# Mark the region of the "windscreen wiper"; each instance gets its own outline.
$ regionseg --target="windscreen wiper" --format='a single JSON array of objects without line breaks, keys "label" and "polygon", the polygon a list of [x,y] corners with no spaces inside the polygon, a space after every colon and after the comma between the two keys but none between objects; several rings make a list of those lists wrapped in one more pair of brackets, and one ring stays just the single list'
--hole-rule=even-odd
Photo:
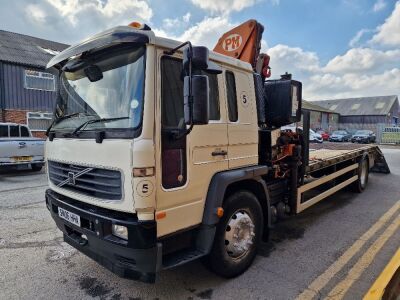
[{"label": "windscreen wiper", "polygon": [[89,120],[85,122],[76,128],[70,135],[74,136],[75,135],[76,135],[86,127],[87,125],[95,123],[106,122],[116,121],[118,120],[129,119],[128,115],[127,117],[108,118],[105,118]]},{"label": "windscreen wiper", "polygon": [[68,119],[70,118],[78,115],[82,113],[80,112],[76,112],[78,113],[74,113],[66,115],[63,116],[55,119],[53,121],[46,131],[46,136],[48,136],[52,127],[57,124],[63,120]]}]

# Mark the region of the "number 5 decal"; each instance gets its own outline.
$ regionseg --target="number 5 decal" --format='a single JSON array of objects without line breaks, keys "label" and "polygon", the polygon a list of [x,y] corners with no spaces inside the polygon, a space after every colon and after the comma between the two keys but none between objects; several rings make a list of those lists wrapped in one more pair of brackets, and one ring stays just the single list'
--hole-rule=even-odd
[{"label": "number 5 decal", "polygon": [[247,95],[244,91],[242,92],[241,92],[240,96],[241,102],[243,107],[247,107],[249,103],[249,100]]},{"label": "number 5 decal", "polygon": [[139,196],[143,197],[147,197],[152,194],[153,190],[153,185],[151,181],[147,180],[142,180],[144,181],[140,181],[137,185],[136,190]]}]

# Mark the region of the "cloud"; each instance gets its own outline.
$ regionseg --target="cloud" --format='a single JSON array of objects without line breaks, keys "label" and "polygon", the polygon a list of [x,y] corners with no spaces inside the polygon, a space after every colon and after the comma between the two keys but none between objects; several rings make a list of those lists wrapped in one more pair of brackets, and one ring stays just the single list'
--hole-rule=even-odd
[{"label": "cloud", "polygon": [[191,13],[189,12],[184,15],[185,16],[174,18],[167,18],[162,21],[163,25],[162,24],[163,29],[174,30],[178,30],[187,27],[189,24],[191,16]]},{"label": "cloud", "polygon": [[373,11],[376,12],[383,10],[386,6],[387,5],[385,1],[386,0],[377,0],[374,5],[373,7]]},{"label": "cloud", "polygon": [[388,95],[399,94],[400,78],[400,68],[393,68],[377,74],[364,75],[360,74],[347,74],[340,76],[336,76],[332,74],[321,74],[312,76],[303,86],[305,99],[316,100],[335,98],[357,97],[361,96],[380,95]]},{"label": "cloud", "polygon": [[343,55],[339,55],[330,60],[324,68],[323,70],[327,72],[340,73],[344,74],[345,73],[371,72],[375,72],[397,64],[398,66],[400,59],[400,51],[399,49],[383,51],[369,48],[354,48],[349,50]]},{"label": "cloud", "polygon": [[87,17],[97,15],[109,19],[113,18],[117,16],[127,15],[127,12],[131,13],[131,11],[135,12],[134,14],[144,20],[150,20],[153,14],[152,10],[147,2],[143,0],[109,0],[103,3],[103,2],[95,0],[46,0],[48,4],[54,7],[62,17],[66,18],[72,25],[77,26],[78,24],[78,16],[83,14]]},{"label": "cloud", "polygon": [[[221,13],[228,14],[233,11],[240,11],[244,9],[245,8],[253,6],[258,0],[191,0],[192,3],[202,9],[215,13]],[[279,0],[274,0],[274,1],[279,3]]]},{"label": "cloud", "polygon": [[[23,11],[24,15],[19,18],[25,27],[33,28],[27,31],[34,35],[66,43],[75,43],[89,36],[104,30],[115,26],[128,24],[133,21],[145,22],[149,22],[153,16],[153,12],[148,0],[42,0],[36,0],[33,5],[31,0],[19,0],[17,4],[10,4],[13,8],[10,9]],[[18,24],[16,28],[24,26]],[[21,31],[26,33],[26,30]]]},{"label": "cloud", "polygon": [[38,5],[32,4],[30,4],[26,6],[26,15],[32,18],[37,22],[41,24],[44,24],[46,20],[47,15],[43,9]]},{"label": "cloud", "polygon": [[369,33],[373,32],[373,30],[367,29],[362,29],[358,31],[354,37],[350,40],[349,45],[350,47],[354,47],[358,45],[363,36]]},{"label": "cloud", "polygon": [[377,32],[372,38],[370,42],[373,44],[379,44],[387,46],[400,46],[400,1],[397,1],[394,9],[391,15],[386,19],[384,23],[377,28]]},{"label": "cloud", "polygon": [[173,39],[184,42],[189,40],[195,45],[206,46],[212,50],[217,43],[220,36],[221,36],[226,32],[238,25],[238,24],[230,22],[228,18],[220,16],[216,17],[206,17],[201,21],[193,25],[186,30],[182,33],[178,35],[171,35],[169,31],[167,32],[164,28],[154,29],[156,35]]},{"label": "cloud", "polygon": [[286,72],[292,73],[295,76],[299,76],[306,75],[311,73],[316,72],[320,69],[318,56],[313,52],[308,52],[298,47],[290,47],[286,45],[279,44],[267,50],[267,52],[271,57],[271,65],[272,71],[276,77]]},{"label": "cloud", "polygon": [[271,56],[272,78],[279,78],[280,75],[286,72],[293,74],[294,79],[302,81],[303,85],[303,98],[310,100],[315,100],[346,97],[353,97],[369,95],[376,95],[399,94],[400,88],[400,50],[398,49],[383,51],[367,48],[359,48],[351,49],[344,54],[336,56],[323,66],[317,54],[313,52],[306,51],[298,47],[292,47],[280,44],[268,49],[267,53]]}]

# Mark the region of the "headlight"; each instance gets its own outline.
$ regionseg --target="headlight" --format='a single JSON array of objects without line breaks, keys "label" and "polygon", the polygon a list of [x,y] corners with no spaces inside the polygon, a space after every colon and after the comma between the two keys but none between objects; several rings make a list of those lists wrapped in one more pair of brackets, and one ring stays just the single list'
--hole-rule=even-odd
[{"label": "headlight", "polygon": [[128,230],[126,226],[119,225],[113,224],[112,227],[112,234],[123,239],[128,240]]}]

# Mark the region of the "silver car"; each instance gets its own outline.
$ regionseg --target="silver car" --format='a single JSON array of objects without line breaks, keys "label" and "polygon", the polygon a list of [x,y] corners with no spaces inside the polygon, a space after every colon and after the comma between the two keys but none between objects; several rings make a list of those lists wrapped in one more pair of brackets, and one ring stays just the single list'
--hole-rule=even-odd
[{"label": "silver car", "polygon": [[0,168],[22,166],[31,166],[32,170],[36,171],[40,171],[44,164],[44,140],[39,138],[32,137],[32,133],[27,126],[13,123],[0,123]]}]

